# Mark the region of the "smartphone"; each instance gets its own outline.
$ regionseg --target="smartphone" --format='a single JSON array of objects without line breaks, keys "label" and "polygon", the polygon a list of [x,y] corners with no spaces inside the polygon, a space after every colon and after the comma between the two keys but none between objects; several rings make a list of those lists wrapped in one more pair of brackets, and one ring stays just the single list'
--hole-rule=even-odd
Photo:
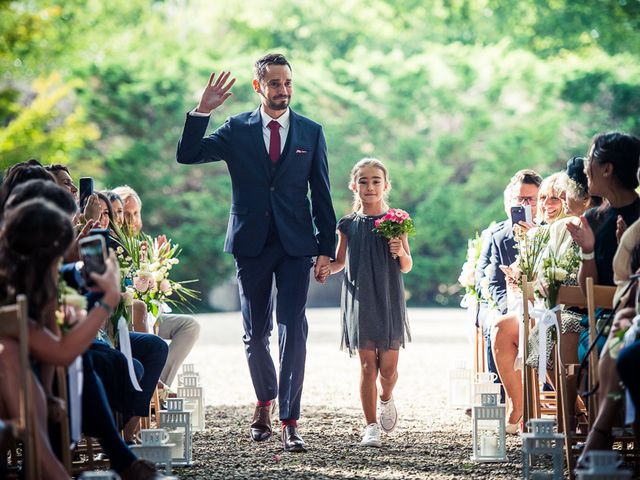
[{"label": "smartphone", "polygon": [[79,207],[81,212],[83,212],[88,198],[90,196],[94,193],[94,186],[92,177],[81,177],[79,181]]},{"label": "smartphone", "polygon": [[515,206],[511,207],[511,217],[512,225],[515,225],[522,221],[529,224],[533,223],[532,218],[531,205],[525,205],[523,206]]},{"label": "smartphone", "polygon": [[107,247],[106,253],[108,256],[109,250],[110,248],[114,248],[113,243],[114,239],[110,236],[110,230],[108,229],[94,228],[89,231],[89,235],[100,235],[104,238],[106,247]]},{"label": "smartphone", "polygon": [[79,249],[80,257],[83,262],[83,275],[86,287],[95,287],[95,282],[90,278],[90,273],[96,273],[101,274],[105,272],[106,268],[106,245],[103,235],[91,235],[81,239],[79,242]]}]

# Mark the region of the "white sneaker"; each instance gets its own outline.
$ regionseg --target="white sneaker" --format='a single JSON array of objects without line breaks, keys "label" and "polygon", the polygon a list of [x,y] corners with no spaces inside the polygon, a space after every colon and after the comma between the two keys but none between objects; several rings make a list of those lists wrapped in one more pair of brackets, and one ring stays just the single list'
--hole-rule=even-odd
[{"label": "white sneaker", "polygon": [[373,423],[366,426],[364,432],[362,440],[360,444],[361,446],[370,447],[381,447],[381,433],[378,424]]},{"label": "white sneaker", "polygon": [[397,423],[398,413],[392,396],[388,401],[384,402],[381,399],[378,409],[378,416],[381,429],[386,433],[389,433],[395,429]]}]

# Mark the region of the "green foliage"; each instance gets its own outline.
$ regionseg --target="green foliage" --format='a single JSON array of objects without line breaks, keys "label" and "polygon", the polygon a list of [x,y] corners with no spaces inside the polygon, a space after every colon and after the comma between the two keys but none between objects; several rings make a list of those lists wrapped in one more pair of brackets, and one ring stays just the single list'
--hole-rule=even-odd
[{"label": "green foliage", "polygon": [[74,177],[93,175],[105,189],[128,183],[142,195],[145,230],[152,234],[164,233],[184,248],[176,278],[200,278],[196,288],[204,292],[227,279],[234,269],[231,257],[222,253],[230,196],[230,183],[224,163],[185,167],[175,162],[175,150],[186,112],[194,106],[211,70],[230,69],[237,78],[233,96],[211,120],[210,130],[221,124],[225,116],[256,108],[258,100],[251,88],[252,62],[266,51],[282,51],[292,60],[295,83],[294,109],[323,123],[329,147],[332,191],[338,217],[349,212],[352,194],[347,187],[351,166],[364,155],[380,158],[390,168],[391,204],[409,211],[420,234],[410,240],[415,267],[405,281],[413,303],[455,302],[455,281],[465,256],[466,240],[493,220],[503,218],[502,191],[513,171],[529,166],[544,174],[559,170],[571,155],[585,153],[590,137],[597,131],[619,129],[640,134],[640,66],[640,0],[594,2],[462,0],[317,0],[249,0],[241,4],[231,1],[60,0],[36,2],[0,2],[0,156],[2,168],[30,157],[70,164]]}]

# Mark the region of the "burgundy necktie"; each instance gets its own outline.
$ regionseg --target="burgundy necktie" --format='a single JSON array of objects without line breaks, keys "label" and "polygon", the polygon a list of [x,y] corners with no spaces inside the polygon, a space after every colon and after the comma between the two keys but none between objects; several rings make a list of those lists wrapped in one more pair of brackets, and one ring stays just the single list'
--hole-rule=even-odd
[{"label": "burgundy necktie", "polygon": [[269,122],[268,126],[271,132],[270,134],[269,151],[269,156],[273,164],[277,163],[280,157],[281,151],[280,124],[277,121],[273,120]]}]

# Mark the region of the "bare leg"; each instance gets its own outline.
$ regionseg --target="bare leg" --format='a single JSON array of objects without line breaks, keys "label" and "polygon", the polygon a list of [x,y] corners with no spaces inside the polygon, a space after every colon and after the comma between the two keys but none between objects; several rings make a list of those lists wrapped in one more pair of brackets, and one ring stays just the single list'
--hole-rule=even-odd
[{"label": "bare leg", "polygon": [[134,300],[132,306],[132,320],[134,331],[137,332],[147,333],[147,311],[146,306],[143,301],[138,300]]},{"label": "bare leg", "polygon": [[379,351],[379,376],[381,388],[380,399],[386,402],[391,398],[393,390],[396,384],[398,377],[397,367],[399,354],[399,350]]},{"label": "bare leg", "polygon": [[[36,457],[40,464],[40,468],[44,479],[56,480],[70,478],[62,465],[53,454],[49,443],[47,427],[47,410],[44,392],[40,385],[32,374],[30,375],[33,407],[35,412],[34,417],[36,433]],[[3,416],[14,419],[19,418],[19,389],[20,381],[19,372],[20,366],[18,344],[14,341],[3,338],[0,342],[0,395],[2,396]]]},{"label": "bare leg", "polygon": [[[611,429],[614,421],[620,410],[624,396],[624,391],[621,387],[615,361],[606,353],[600,358],[598,367],[600,387],[599,385],[600,406],[593,427],[589,433],[583,453],[590,450],[597,449],[606,449],[611,448],[610,441]],[[605,346],[604,352],[607,351],[607,346]]]},{"label": "bare leg", "polygon": [[522,381],[522,375],[520,370],[514,370],[514,363],[517,356],[519,328],[516,316],[509,314],[498,319],[492,331],[492,344],[493,354],[499,376],[502,381],[506,393],[511,403],[507,422],[512,424],[518,422],[522,415],[523,410],[522,401],[523,390]]},{"label": "bare leg", "polygon": [[125,442],[133,442],[135,433],[138,431],[140,424],[140,416],[132,416],[129,420],[125,425],[123,429],[123,434]]},{"label": "bare leg", "polygon": [[375,350],[358,350],[361,364],[360,395],[363,410],[367,425],[377,422],[376,416],[377,398],[377,390],[376,381],[378,374],[378,362],[377,355]]}]

